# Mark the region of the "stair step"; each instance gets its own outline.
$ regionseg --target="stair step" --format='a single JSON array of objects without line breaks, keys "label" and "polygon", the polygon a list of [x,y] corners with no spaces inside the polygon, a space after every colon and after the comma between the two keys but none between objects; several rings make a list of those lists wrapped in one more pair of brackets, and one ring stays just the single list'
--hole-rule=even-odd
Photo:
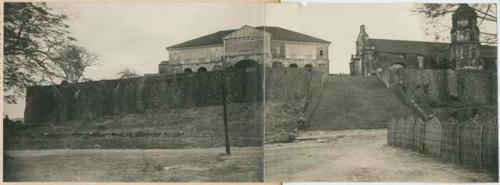
[{"label": "stair step", "polygon": [[321,94],[320,101],[312,115],[310,122],[310,126],[311,130],[329,130],[373,128],[385,128],[387,123],[393,117],[406,117],[412,114],[411,110],[392,93],[392,91],[386,88],[384,83],[374,77],[328,77],[325,81],[325,85]]}]

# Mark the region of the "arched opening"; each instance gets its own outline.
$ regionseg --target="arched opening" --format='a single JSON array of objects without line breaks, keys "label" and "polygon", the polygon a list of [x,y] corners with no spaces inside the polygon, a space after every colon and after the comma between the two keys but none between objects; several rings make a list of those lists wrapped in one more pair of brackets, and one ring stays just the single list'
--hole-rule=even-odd
[{"label": "arched opening", "polygon": [[277,61],[276,61],[272,63],[272,68],[282,68],[282,63]]},{"label": "arched opening", "polygon": [[207,72],[207,69],[205,67],[202,67],[198,68],[197,72]]},{"label": "arched opening", "polygon": [[182,71],[185,73],[192,73],[192,70],[190,68],[186,68]]},{"label": "arched opening", "polygon": [[290,63],[289,68],[298,68],[298,65],[296,64],[291,64]]},{"label": "arched opening", "polygon": [[252,70],[256,70],[254,69],[258,68],[258,63],[256,61],[252,60],[242,60],[235,64],[235,68],[238,70],[246,70],[244,71]]},{"label": "arched opening", "polygon": [[235,79],[238,79],[241,85],[240,88],[241,91],[239,100],[243,102],[252,102],[259,101],[263,98],[262,75],[261,68],[259,64],[255,61],[246,59],[238,62],[234,66],[235,75]]},{"label": "arched opening", "polygon": [[312,71],[313,67],[311,64],[307,64],[303,67],[308,71]]}]

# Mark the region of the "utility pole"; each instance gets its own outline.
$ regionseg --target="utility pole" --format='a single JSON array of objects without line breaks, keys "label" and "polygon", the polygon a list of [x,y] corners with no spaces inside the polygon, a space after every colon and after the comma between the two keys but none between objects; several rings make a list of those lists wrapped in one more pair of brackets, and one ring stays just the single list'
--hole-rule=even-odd
[{"label": "utility pole", "polygon": [[230,147],[229,132],[227,114],[227,104],[226,99],[225,76],[225,66],[223,62],[221,73],[221,92],[222,96],[223,112],[224,131],[225,139],[225,143],[226,155],[231,155]]}]

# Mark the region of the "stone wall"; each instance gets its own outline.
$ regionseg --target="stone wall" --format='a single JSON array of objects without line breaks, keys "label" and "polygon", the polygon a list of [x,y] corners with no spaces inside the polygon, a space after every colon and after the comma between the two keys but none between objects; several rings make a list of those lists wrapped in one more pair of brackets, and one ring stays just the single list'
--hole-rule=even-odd
[{"label": "stone wall", "polygon": [[453,107],[462,106],[478,106],[495,105],[497,97],[497,87],[496,72],[484,70],[453,70],[409,69],[400,69],[398,70],[389,70],[378,74],[379,78],[389,87],[400,86],[401,88],[410,99],[414,99],[417,103],[434,107],[438,107],[449,106]]},{"label": "stone wall", "polygon": [[[135,78],[119,80],[105,80],[73,84],[48,86],[37,86],[28,88],[25,115],[25,122],[34,123],[55,122],[76,119],[89,119],[101,116],[127,113],[140,112],[149,109],[163,109],[186,108],[198,106],[214,105],[221,104],[221,72],[211,72],[209,73],[185,74]],[[226,76],[228,93],[228,99],[233,102],[242,101],[246,99],[251,99],[251,94],[245,94],[240,92],[242,88],[238,85],[244,76],[229,72]]]},{"label": "stone wall", "polygon": [[[118,80],[105,80],[73,84],[46,86],[34,86],[27,89],[26,109],[24,118],[26,123],[37,123],[60,122],[77,119],[90,119],[105,116],[133,113],[156,109],[165,110],[196,107],[222,104],[221,87],[221,80],[222,72],[209,72],[205,73],[166,75]],[[262,101],[264,93],[261,80],[265,79],[266,89],[266,99],[287,101],[288,99],[310,97],[320,82],[316,81],[320,74],[296,69],[266,69],[265,75],[257,71],[238,72],[234,71],[229,71],[225,73],[227,97],[228,103],[253,102]]]},{"label": "stone wall", "polygon": [[322,87],[323,79],[323,73],[316,71],[309,71],[305,69],[289,68],[274,68],[270,69],[266,69],[265,83],[266,88],[265,90],[266,100],[283,101],[288,101],[294,99],[312,98],[313,93],[320,93],[319,89]]}]

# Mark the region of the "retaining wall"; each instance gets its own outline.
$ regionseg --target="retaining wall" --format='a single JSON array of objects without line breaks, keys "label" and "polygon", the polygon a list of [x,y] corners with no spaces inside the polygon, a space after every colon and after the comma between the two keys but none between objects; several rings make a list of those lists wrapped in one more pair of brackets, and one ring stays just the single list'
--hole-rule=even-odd
[{"label": "retaining wall", "polygon": [[427,69],[400,69],[398,70],[390,70],[379,73],[378,76],[388,87],[400,86],[400,87],[410,99],[414,99],[418,103],[422,105],[428,105],[432,107],[451,106],[475,106],[492,105],[496,104],[497,98],[497,79],[495,71],[483,70],[449,70]]},{"label": "retaining wall", "polygon": [[[24,119],[26,123],[62,122],[77,119],[92,119],[103,116],[115,115],[140,112],[153,109],[168,110],[182,108],[188,108],[222,104],[221,88],[223,72],[208,72],[202,73],[153,76],[128,79],[104,80],[72,84],[45,86],[34,86],[27,89],[25,114]],[[230,71],[225,71],[225,86],[228,103],[259,102],[264,98],[264,85],[265,83],[265,99],[271,101],[284,101],[311,97],[316,88],[321,84],[321,73],[298,69],[266,69],[264,73],[258,70],[242,72]]]}]

